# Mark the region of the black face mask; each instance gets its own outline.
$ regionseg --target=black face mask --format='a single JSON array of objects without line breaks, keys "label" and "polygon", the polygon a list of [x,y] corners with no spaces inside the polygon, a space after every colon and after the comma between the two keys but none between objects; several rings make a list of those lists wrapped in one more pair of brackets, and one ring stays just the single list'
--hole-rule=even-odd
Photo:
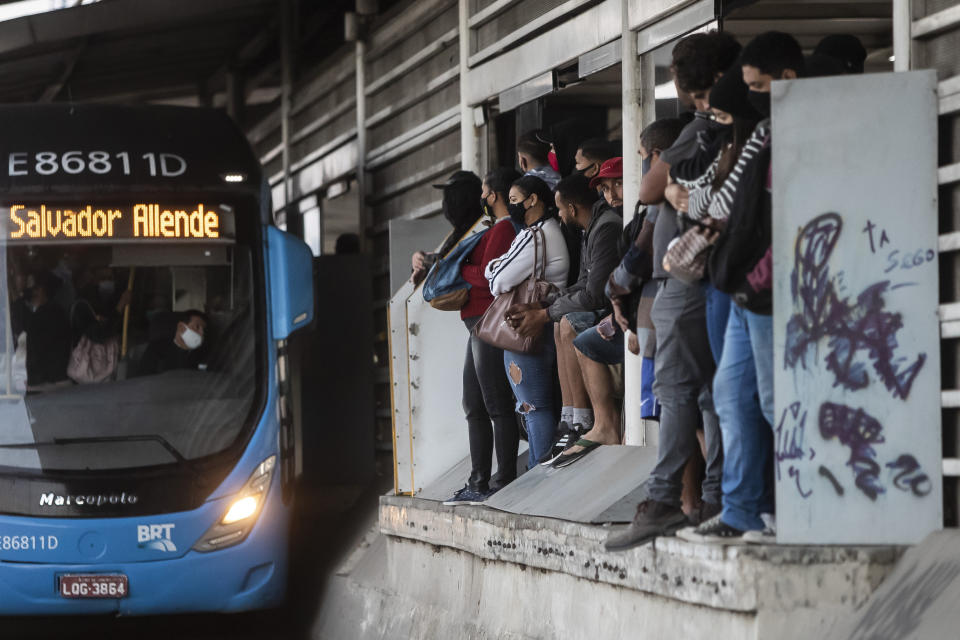
[{"label": "black face mask", "polygon": [[487,202],[487,198],[481,198],[481,208],[484,215],[491,218],[495,218],[495,213],[493,209]]},{"label": "black face mask", "polygon": [[771,101],[769,92],[758,92],[751,90],[748,93],[748,102],[765,118],[769,118],[771,111]]},{"label": "black face mask", "polygon": [[[596,163],[594,163],[589,165],[583,169],[576,170],[575,173],[581,175],[590,179],[595,176],[599,169]],[[586,174],[592,170],[593,175],[588,175]]]},{"label": "black face mask", "polygon": [[723,124],[715,120],[707,120],[707,129],[716,132],[723,132],[728,131],[732,129],[732,123]]},{"label": "black face mask", "polygon": [[524,206],[523,201],[520,202],[508,204],[508,210],[510,218],[518,227],[525,227],[527,226],[525,218],[527,210]]}]

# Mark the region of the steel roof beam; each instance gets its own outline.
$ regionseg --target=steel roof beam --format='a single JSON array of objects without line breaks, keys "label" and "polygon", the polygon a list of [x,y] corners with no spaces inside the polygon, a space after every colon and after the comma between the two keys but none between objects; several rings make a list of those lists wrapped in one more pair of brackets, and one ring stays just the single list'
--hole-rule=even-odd
[{"label": "steel roof beam", "polygon": [[131,3],[123,2],[105,2],[86,5],[0,22],[0,54],[38,45],[54,43],[59,41],[153,26],[180,24],[218,14],[229,14],[248,7],[259,7],[272,4],[263,0],[152,0],[148,2]]},{"label": "steel roof beam", "polygon": [[58,80],[46,88],[41,96],[37,100],[37,102],[44,103],[51,102],[61,91],[66,83],[70,78],[80,58],[86,49],[88,41],[84,40],[74,51],[64,68],[62,73]]}]

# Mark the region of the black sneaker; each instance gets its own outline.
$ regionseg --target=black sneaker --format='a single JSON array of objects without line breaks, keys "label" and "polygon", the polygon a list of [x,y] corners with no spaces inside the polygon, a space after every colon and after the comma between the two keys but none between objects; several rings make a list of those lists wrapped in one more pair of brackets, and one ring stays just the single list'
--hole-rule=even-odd
[{"label": "black sneaker", "polygon": [[473,489],[468,486],[465,486],[459,490],[449,499],[443,502],[444,505],[454,506],[459,505],[466,505],[481,504],[488,496],[489,492],[481,492]]},{"label": "black sneaker", "polygon": [[648,499],[640,503],[637,508],[637,512],[631,524],[627,527],[615,533],[610,534],[604,544],[606,551],[617,551],[624,550],[641,545],[659,536],[672,536],[676,531],[689,524],[688,520],[681,509],[652,499]]},{"label": "black sneaker", "polygon": [[706,543],[735,544],[742,544],[744,531],[735,528],[723,522],[720,513],[695,528],[691,527],[682,530],[677,533],[678,537],[691,542]]},{"label": "black sneaker", "polygon": [[538,462],[542,466],[548,466],[565,450],[573,445],[579,439],[580,435],[578,431],[570,426],[566,421],[561,421],[558,425],[557,434],[557,438],[550,450],[543,455]]},{"label": "black sneaker", "polygon": [[698,526],[721,513],[722,509],[722,505],[717,503],[713,503],[701,501],[696,512],[689,517],[689,519],[694,526]]}]

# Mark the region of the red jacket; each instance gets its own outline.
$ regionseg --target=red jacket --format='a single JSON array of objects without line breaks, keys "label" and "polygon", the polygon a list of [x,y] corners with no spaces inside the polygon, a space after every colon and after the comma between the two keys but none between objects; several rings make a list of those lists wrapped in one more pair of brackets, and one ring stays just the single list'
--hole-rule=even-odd
[{"label": "red jacket", "polygon": [[461,310],[461,318],[465,319],[482,315],[493,301],[488,282],[484,275],[487,264],[507,252],[516,234],[513,225],[508,218],[502,218],[489,230],[484,235],[462,265],[461,274],[465,281],[471,285],[467,302]]}]

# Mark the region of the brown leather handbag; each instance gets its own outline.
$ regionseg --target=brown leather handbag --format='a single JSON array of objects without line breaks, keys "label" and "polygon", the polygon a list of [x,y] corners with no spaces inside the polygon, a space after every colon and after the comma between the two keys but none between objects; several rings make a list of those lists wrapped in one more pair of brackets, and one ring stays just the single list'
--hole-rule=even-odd
[{"label": "brown leather handbag", "polygon": [[514,305],[541,302],[557,289],[553,284],[544,280],[546,267],[545,242],[542,229],[538,228],[533,230],[534,250],[534,269],[531,276],[516,286],[510,291],[497,296],[475,326],[473,332],[478,338],[495,347],[517,353],[533,353],[539,349],[541,335],[530,337],[520,336],[507,320],[507,311]]}]

